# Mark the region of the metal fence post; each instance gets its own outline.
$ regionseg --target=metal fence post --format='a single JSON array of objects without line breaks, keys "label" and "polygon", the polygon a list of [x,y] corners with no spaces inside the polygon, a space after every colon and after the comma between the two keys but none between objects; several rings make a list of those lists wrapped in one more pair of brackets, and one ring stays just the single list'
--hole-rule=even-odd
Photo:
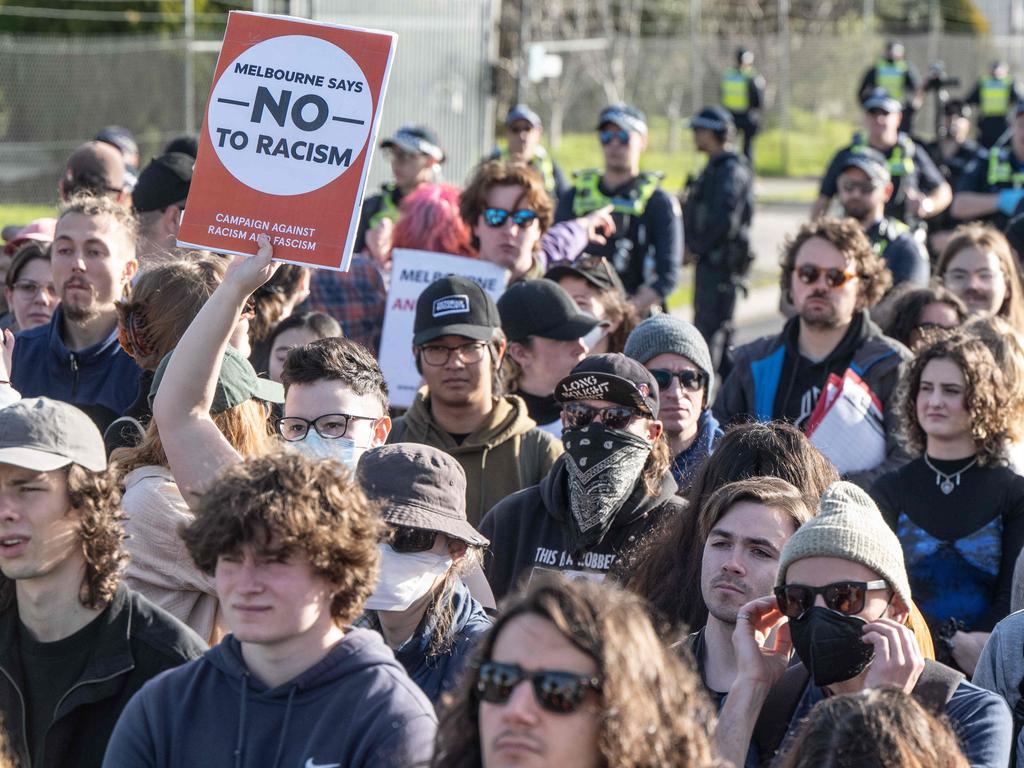
[{"label": "metal fence post", "polygon": [[789,162],[790,154],[789,138],[790,130],[791,75],[790,68],[791,43],[789,23],[789,0],[778,0],[779,28],[779,34],[781,38],[780,75],[779,93],[780,97],[780,157],[783,175],[789,175],[790,166]]},{"label": "metal fence post", "polygon": [[191,134],[196,133],[195,98],[195,76],[193,50],[195,39],[195,0],[184,0],[184,31],[185,41],[184,92],[185,132]]},{"label": "metal fence post", "polygon": [[691,113],[695,114],[702,108],[703,102],[702,85],[703,81],[700,34],[701,16],[701,0],[690,0],[690,59],[691,81]]}]

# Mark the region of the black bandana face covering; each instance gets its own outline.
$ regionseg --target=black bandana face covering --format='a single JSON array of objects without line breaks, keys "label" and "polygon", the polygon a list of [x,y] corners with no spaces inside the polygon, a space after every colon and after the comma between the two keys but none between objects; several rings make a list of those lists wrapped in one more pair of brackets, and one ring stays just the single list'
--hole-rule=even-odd
[{"label": "black bandana face covering", "polygon": [[616,514],[631,495],[642,472],[652,447],[645,439],[625,431],[608,429],[602,423],[593,423],[584,429],[566,429],[563,434],[568,474],[568,496],[571,515],[570,524],[571,540],[575,551],[592,546],[603,538]]},{"label": "black bandana face covering", "polygon": [[874,656],[874,645],[864,642],[862,629],[867,622],[859,617],[845,615],[821,606],[814,606],[797,618],[789,621],[790,633],[794,648],[801,661],[811,674],[814,684],[821,687],[854,678],[867,668]]}]

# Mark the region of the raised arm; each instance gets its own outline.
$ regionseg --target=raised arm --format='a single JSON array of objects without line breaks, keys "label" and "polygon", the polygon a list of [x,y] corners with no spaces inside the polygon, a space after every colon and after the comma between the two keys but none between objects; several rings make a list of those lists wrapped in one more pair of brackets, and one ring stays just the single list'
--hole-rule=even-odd
[{"label": "raised arm", "polygon": [[241,460],[240,455],[229,443],[211,418],[210,411],[223,356],[232,332],[238,323],[246,301],[253,291],[270,279],[279,265],[272,262],[272,249],[268,237],[260,235],[258,254],[250,257],[237,257],[229,267],[223,280],[189,326],[173,352],[159,387],[153,407],[153,415],[171,471],[183,496],[190,507],[194,507],[198,494],[210,484],[224,466]]}]

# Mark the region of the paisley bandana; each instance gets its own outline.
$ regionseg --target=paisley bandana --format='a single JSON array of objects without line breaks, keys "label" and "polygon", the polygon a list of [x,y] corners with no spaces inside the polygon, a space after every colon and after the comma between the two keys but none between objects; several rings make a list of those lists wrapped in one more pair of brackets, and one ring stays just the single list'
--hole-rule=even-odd
[{"label": "paisley bandana", "polygon": [[609,429],[600,423],[593,423],[584,429],[566,429],[563,433],[563,442],[567,459],[565,463],[568,473],[568,493],[570,513],[570,542],[574,552],[594,546],[602,540],[616,515],[634,491],[651,450],[651,445],[644,439],[626,431]]}]

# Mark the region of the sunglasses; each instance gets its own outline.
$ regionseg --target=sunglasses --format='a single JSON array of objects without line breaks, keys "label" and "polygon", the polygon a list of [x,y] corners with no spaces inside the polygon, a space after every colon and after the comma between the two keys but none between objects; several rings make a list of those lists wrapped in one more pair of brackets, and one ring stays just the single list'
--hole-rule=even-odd
[{"label": "sunglasses", "polygon": [[479,700],[494,704],[504,704],[508,702],[515,687],[526,679],[531,682],[535,698],[540,707],[549,712],[560,714],[572,713],[579,709],[588,690],[600,693],[602,684],[598,678],[578,675],[570,672],[547,670],[525,671],[518,665],[489,661],[481,664],[478,671],[475,690]]},{"label": "sunglasses", "polygon": [[627,406],[611,406],[603,408],[597,408],[577,402],[565,404],[562,409],[566,428],[582,429],[588,427],[599,415],[606,428],[624,430],[639,414],[635,408]]},{"label": "sunglasses", "polygon": [[822,595],[826,605],[831,610],[848,615],[856,614],[864,609],[867,592],[871,590],[885,589],[889,586],[883,579],[869,582],[858,582],[852,581],[838,582],[819,587],[791,584],[776,587],[774,591],[781,612],[789,618],[798,618],[812,607],[817,595]]},{"label": "sunglasses", "polygon": [[658,385],[660,390],[665,390],[671,387],[674,378],[678,378],[681,388],[694,392],[699,391],[706,383],[707,379],[707,375],[700,371],[689,370],[677,371],[672,371],[661,369],[649,369],[651,373]]},{"label": "sunglasses", "polygon": [[616,139],[622,144],[628,144],[630,136],[628,131],[621,129],[617,130],[603,130],[599,131],[599,140],[602,145],[607,145]]},{"label": "sunglasses", "polygon": [[400,525],[391,525],[393,536],[390,542],[391,547],[396,553],[405,554],[424,552],[433,548],[438,533],[433,530],[409,527]]},{"label": "sunglasses", "polygon": [[825,268],[810,264],[805,264],[796,269],[796,275],[801,282],[807,285],[813,285],[824,274],[826,283],[831,288],[838,288],[858,276],[857,271],[841,270],[837,268]]},{"label": "sunglasses", "polygon": [[873,182],[864,182],[847,179],[841,179],[838,184],[840,190],[846,193],[851,193],[856,192],[862,195],[870,195],[881,186]]},{"label": "sunglasses", "polygon": [[523,227],[527,226],[538,218],[537,213],[528,209],[519,209],[514,212],[506,209],[488,207],[484,210],[483,217],[486,224],[490,227],[494,228],[501,227],[511,217],[512,221],[518,226]]}]

